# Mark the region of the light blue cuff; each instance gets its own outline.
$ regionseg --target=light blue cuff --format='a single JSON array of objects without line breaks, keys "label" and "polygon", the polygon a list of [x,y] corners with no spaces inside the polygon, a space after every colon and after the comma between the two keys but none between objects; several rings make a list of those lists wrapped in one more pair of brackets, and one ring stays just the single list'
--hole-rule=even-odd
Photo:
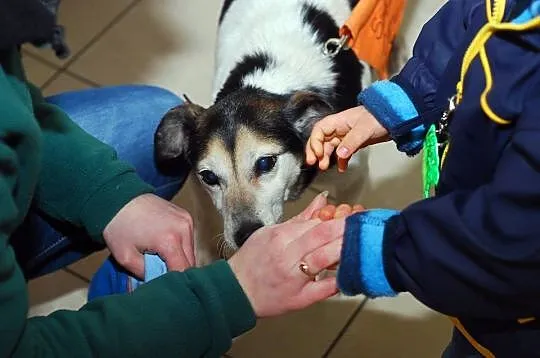
[{"label": "light blue cuff", "polygon": [[524,10],[521,14],[512,21],[512,23],[517,24],[523,24],[531,20],[540,15],[540,0],[534,0],[528,8]]},{"label": "light blue cuff", "polygon": [[143,284],[148,282],[166,273],[167,271],[166,263],[156,254],[144,254],[145,270],[145,274],[144,281],[141,281],[133,277],[130,277],[130,284],[131,290],[134,290]]},{"label": "light blue cuff", "polygon": [[397,294],[389,283],[385,273],[383,252],[384,232],[386,222],[392,217],[400,213],[396,210],[376,209],[366,211],[350,216],[347,220],[340,264],[338,272],[338,285],[341,291],[348,295],[364,294],[369,297],[393,296]]},{"label": "light blue cuff", "polygon": [[383,80],[374,83],[359,94],[358,99],[359,104],[364,105],[372,115],[374,115],[381,124],[389,133],[396,143],[399,150],[408,154],[415,154],[422,145],[426,131],[424,125],[420,125],[412,130],[405,136],[395,134],[397,127],[408,121],[416,118],[419,114],[410,98],[402,88],[397,84],[388,80]]}]

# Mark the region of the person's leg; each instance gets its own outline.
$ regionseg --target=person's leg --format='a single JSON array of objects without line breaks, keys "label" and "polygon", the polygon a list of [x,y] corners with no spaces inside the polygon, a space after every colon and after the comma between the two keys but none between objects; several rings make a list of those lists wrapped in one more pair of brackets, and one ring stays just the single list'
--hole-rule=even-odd
[{"label": "person's leg", "polygon": [[[119,158],[132,164],[141,178],[155,187],[157,195],[169,200],[179,191],[188,173],[178,177],[171,177],[160,174],[156,168],[153,157],[153,143],[154,133],[163,115],[170,109],[182,103],[180,99],[170,92],[160,88],[149,86],[118,86],[96,89],[90,89],[65,93],[47,98],[48,102],[58,105],[82,128],[93,136],[110,145],[117,151]],[[31,212],[26,221],[16,233],[11,240],[26,277],[30,279],[66,266],[101,248],[91,243],[82,233],[59,233],[38,215]]]}]

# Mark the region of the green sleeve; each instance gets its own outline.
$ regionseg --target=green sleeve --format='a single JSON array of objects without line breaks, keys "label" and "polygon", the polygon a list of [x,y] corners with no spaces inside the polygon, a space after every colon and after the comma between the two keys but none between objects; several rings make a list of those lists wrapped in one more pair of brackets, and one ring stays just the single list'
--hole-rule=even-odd
[{"label": "green sleeve", "polygon": [[17,321],[9,321],[13,316],[5,315],[3,303],[0,313],[5,323],[10,322],[11,331],[0,324],[0,330],[12,335],[11,346],[15,348],[6,356],[0,353],[0,357],[26,358],[41,357],[115,358],[122,357],[145,358],[154,356],[173,357],[193,358],[206,357],[218,357],[227,352],[232,344],[232,339],[255,326],[255,316],[249,303],[228,265],[224,260],[203,268],[192,269],[183,273],[171,272],[141,287],[131,294],[106,297],[87,304],[78,311],[58,311],[46,317],[38,317],[25,320],[19,313]]},{"label": "green sleeve", "polygon": [[101,142],[87,133],[76,124],[57,106],[46,102],[38,88],[29,83],[26,79],[19,54],[13,50],[9,66],[11,74],[22,81],[28,87],[34,112],[42,132],[42,157],[41,170],[35,192],[34,201],[36,209],[42,213],[44,217],[54,220],[57,225],[68,224],[85,229],[88,234],[98,242],[102,242],[102,231],[119,210],[132,199],[144,193],[153,192],[153,188],[140,179],[131,165],[118,159],[115,151],[109,146]]},{"label": "green sleeve", "polygon": [[153,188],[140,179],[132,166],[118,159],[115,151],[109,146],[92,137],[72,121],[68,117],[59,107],[45,102],[39,90],[33,86],[29,85],[36,117],[40,123],[42,129],[43,149],[41,171],[35,194],[35,203],[37,208],[56,221],[65,222],[84,228],[91,237],[100,241],[103,230],[118,211],[133,198],[142,194],[152,192]]},{"label": "green sleeve", "polygon": [[[91,302],[78,311],[59,311],[48,316],[27,319],[28,297],[26,282],[9,241],[11,234],[22,221],[33,199],[32,192],[38,177],[40,163],[53,166],[62,180],[54,183],[53,178],[39,179],[41,203],[49,205],[46,209],[51,215],[97,228],[106,220],[106,215],[92,211],[100,209],[100,204],[95,202],[100,196],[104,200],[113,188],[120,187],[121,196],[126,198],[145,187],[135,178],[131,169],[114,159],[114,153],[85,134],[54,109],[40,104],[36,107],[42,122],[38,126],[29,104],[30,96],[24,84],[10,73],[0,71],[0,358],[70,357],[151,357],[157,354],[166,357],[217,357],[230,347],[232,338],[253,327],[255,323],[254,313],[236,278],[225,261],[219,261],[208,267],[189,270],[183,273],[171,272],[145,285],[132,294],[113,296]],[[50,158],[64,159],[66,168],[50,159],[42,159],[40,154],[45,144]],[[51,130],[44,145],[40,139],[43,128]],[[121,205],[117,198],[112,198],[112,205]],[[100,181],[97,186],[90,179]],[[52,175],[50,167],[45,173]],[[84,190],[84,184],[91,190]],[[70,169],[79,173],[69,173]],[[80,160],[91,161],[86,164]]]}]

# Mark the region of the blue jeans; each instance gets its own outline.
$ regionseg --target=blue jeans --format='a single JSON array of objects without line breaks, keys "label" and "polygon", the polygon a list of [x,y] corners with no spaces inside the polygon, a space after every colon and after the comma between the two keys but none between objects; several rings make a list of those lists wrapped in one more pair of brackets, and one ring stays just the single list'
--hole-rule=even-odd
[{"label": "blue jeans", "polygon": [[[180,189],[188,173],[177,177],[171,177],[159,173],[154,163],[153,154],[153,143],[154,133],[162,117],[169,109],[183,103],[180,99],[172,93],[160,88],[148,86],[118,86],[96,89],[89,89],[61,94],[47,98],[48,102],[58,105],[83,129],[98,139],[112,146],[117,152],[119,158],[133,165],[141,178],[156,188],[156,194],[169,201]],[[82,233],[59,233],[36,213],[31,211],[24,222],[11,237],[10,243],[14,248],[19,263],[28,280],[54,271],[72,263],[103,247],[92,242]]]}]

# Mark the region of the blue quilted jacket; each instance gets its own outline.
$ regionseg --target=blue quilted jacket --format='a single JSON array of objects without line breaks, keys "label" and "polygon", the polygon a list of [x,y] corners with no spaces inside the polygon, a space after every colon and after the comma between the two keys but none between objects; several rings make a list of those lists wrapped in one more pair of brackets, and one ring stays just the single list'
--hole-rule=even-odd
[{"label": "blue quilted jacket", "polygon": [[[510,357],[540,357],[540,29],[524,31],[498,31],[488,40],[485,47],[493,83],[487,98],[488,107],[509,124],[500,124],[490,119],[481,105],[480,98],[486,86],[486,73],[478,57],[474,59],[465,76],[462,99],[452,116],[449,127],[449,146],[435,197],[414,203],[402,211],[375,209],[349,217],[338,280],[341,291],[351,295],[363,293],[370,297],[393,296],[400,292],[409,292],[426,305],[452,318],[462,337],[469,337],[468,343],[485,356]],[[390,80],[377,82],[359,95],[360,103],[367,107],[389,131],[399,150],[411,155],[420,152],[428,126],[441,117],[456,89],[465,52],[478,32],[488,22],[485,0],[449,0],[423,28],[414,48],[413,55],[401,72]],[[517,1],[507,1],[504,21],[516,24],[539,20],[540,0]]]}]

